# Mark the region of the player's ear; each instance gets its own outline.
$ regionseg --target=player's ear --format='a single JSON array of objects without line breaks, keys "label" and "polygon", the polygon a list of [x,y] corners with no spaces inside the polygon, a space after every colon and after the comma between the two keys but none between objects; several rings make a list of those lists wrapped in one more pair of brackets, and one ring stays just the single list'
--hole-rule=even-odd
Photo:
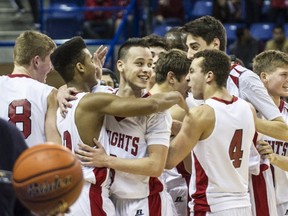
[{"label": "player's ear", "polygon": [[124,71],[124,62],[122,60],[118,60],[116,64],[117,64],[117,69],[119,72],[120,73]]},{"label": "player's ear", "polygon": [[213,47],[214,48],[218,48],[216,49],[220,50],[220,42],[219,38],[214,38],[212,43]]},{"label": "player's ear", "polygon": [[76,68],[78,71],[83,73],[84,72],[84,68],[82,64],[79,62],[77,62],[76,67]]},{"label": "player's ear", "polygon": [[209,83],[213,81],[215,76],[213,72],[212,71],[208,71],[205,76],[206,78],[206,82]]},{"label": "player's ear", "polygon": [[167,79],[169,83],[170,84],[174,84],[175,80],[175,74],[171,71],[170,70],[167,74],[166,80]]},{"label": "player's ear", "polygon": [[264,84],[264,86],[267,82],[268,84],[268,74],[265,72],[261,72],[259,76],[261,80]]}]

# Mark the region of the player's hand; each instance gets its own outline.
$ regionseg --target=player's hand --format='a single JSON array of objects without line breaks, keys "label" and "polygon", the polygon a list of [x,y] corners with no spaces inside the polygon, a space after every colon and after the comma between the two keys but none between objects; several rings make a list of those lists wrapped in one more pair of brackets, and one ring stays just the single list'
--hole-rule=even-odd
[{"label": "player's hand", "polygon": [[76,96],[73,96],[78,92],[76,88],[72,87],[67,88],[67,87],[65,84],[58,89],[57,97],[58,105],[59,103],[60,112],[63,118],[65,118],[68,111],[67,107],[68,108],[71,108],[72,106],[70,102],[69,104],[69,101],[78,99],[77,98]]},{"label": "player's hand", "polygon": [[109,49],[105,46],[101,45],[94,53],[93,55],[95,64],[96,66],[96,70],[97,74],[96,72],[97,79],[101,80],[102,78],[102,68],[104,64],[108,50]]},{"label": "player's hand", "polygon": [[261,140],[257,142],[257,149],[262,158],[269,159],[271,163],[275,158],[276,156],[270,144],[267,142]]},{"label": "player's hand", "polygon": [[95,144],[97,148],[94,148],[89,146],[85,144],[78,144],[79,149],[75,149],[75,153],[76,157],[80,160],[82,165],[84,166],[93,167],[105,167],[105,162],[109,156],[107,154],[104,148],[101,144],[101,143],[97,141],[98,140],[94,138],[93,141]]}]

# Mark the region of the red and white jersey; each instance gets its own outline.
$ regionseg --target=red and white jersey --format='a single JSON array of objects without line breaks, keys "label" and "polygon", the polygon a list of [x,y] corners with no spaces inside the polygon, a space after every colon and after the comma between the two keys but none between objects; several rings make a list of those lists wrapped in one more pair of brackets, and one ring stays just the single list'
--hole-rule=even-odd
[{"label": "red and white jersey", "polygon": [[[60,108],[58,108],[57,113],[57,128],[61,136],[62,144],[68,148],[73,152],[78,148],[78,144],[83,142],[78,132],[75,120],[75,112],[80,101],[87,93],[79,93],[76,100],[70,101],[72,108],[69,108],[65,118],[62,117],[60,113]],[[85,180],[100,187],[104,185],[107,180],[108,174],[108,168],[98,168],[82,167],[83,172]],[[105,129],[102,127],[98,140],[104,147],[109,153],[107,146],[108,142]],[[97,179],[97,174],[99,176]],[[86,125],[89,127],[89,124]]]},{"label": "red and white jersey", "polygon": [[[275,166],[270,165],[271,169],[274,183],[275,190],[276,200],[277,205],[288,202],[288,172],[285,171],[276,166]],[[262,139],[267,142],[271,145],[274,151],[274,153],[284,156],[288,157],[288,143],[284,141],[274,139],[274,138],[266,136],[265,135]],[[288,123],[288,104],[282,100],[281,100],[279,108],[285,122]]]},{"label": "red and white jersey", "polygon": [[19,130],[23,132],[26,141],[29,147],[33,146],[37,144],[46,142],[45,130],[45,119],[47,108],[47,96],[52,92],[53,87],[47,85],[39,82],[26,75],[8,75],[6,76],[0,76],[0,117],[8,121],[15,123]]},{"label": "red and white jersey", "polygon": [[189,203],[190,212],[216,212],[228,209],[250,206],[250,198],[248,193],[249,161],[250,150],[255,131],[254,118],[249,104],[240,98],[234,97],[231,102],[226,101],[216,98],[210,98],[204,102],[214,109],[215,117],[215,126],[213,131],[209,137],[204,140],[199,141],[193,150],[192,163],[192,171],[189,192],[192,199]]},{"label": "red and white jersey", "polygon": [[[171,115],[167,111],[145,116],[131,117],[122,118],[106,115],[106,119],[105,124],[109,139],[110,147],[110,155],[122,158],[132,159],[143,158],[147,156],[147,149],[149,145],[153,145],[155,144],[169,147],[172,122]],[[133,174],[128,173],[115,170],[115,174],[112,178],[111,193],[118,198],[125,199],[138,199],[161,192],[164,188],[163,183],[159,178]],[[142,97],[149,97],[148,93]]]},{"label": "red and white jersey", "polygon": [[267,119],[271,120],[281,116],[280,112],[275,105],[272,99],[269,95],[264,85],[257,74],[250,70],[237,64],[234,64],[231,69],[229,76],[227,80],[226,87],[230,94],[241,98],[251,103],[260,114]]}]

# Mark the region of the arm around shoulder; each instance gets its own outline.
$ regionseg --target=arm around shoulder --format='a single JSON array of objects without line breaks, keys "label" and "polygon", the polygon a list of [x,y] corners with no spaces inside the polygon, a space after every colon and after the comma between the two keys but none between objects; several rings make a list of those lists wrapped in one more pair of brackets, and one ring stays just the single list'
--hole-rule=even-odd
[{"label": "arm around shoulder", "polygon": [[59,144],[61,144],[61,138],[59,133],[57,129],[56,122],[56,113],[58,108],[57,97],[57,90],[55,89],[54,88],[48,96],[47,101],[47,108],[45,120],[45,129],[46,141],[49,142],[53,142]]}]

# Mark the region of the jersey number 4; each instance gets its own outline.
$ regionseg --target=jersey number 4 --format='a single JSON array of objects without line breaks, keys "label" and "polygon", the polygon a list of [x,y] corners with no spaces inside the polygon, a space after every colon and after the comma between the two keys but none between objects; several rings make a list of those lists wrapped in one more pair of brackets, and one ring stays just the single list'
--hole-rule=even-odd
[{"label": "jersey number 4", "polygon": [[238,129],[240,130],[236,130],[231,141],[229,148],[229,155],[234,167],[237,168],[239,168],[241,165],[243,155],[242,144],[242,133],[243,133],[242,129]]},{"label": "jersey number 4", "polygon": [[31,134],[31,103],[26,99],[22,99],[20,100],[16,100],[12,101],[9,105],[8,114],[9,122],[11,122],[18,126],[19,130],[23,132],[25,139]]}]

